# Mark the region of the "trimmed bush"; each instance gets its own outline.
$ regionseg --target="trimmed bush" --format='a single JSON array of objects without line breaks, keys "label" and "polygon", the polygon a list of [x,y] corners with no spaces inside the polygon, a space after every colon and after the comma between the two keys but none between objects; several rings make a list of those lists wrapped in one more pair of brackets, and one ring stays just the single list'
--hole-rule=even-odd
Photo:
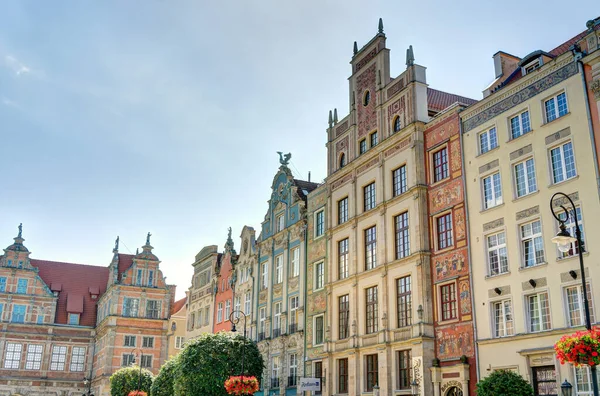
[{"label": "trimmed bush", "polygon": [[[111,392],[111,396],[128,396],[130,392],[138,390],[138,384],[140,384],[140,368],[137,366],[131,366],[118,369],[110,378]],[[141,385],[139,390],[149,393],[153,380],[153,376],[151,372],[145,369],[141,369]]]},{"label": "trimmed bush", "polygon": [[534,396],[534,391],[531,385],[520,375],[510,370],[496,370],[477,384],[477,396]]},{"label": "trimmed bush", "polygon": [[177,373],[179,361],[178,360],[178,354],[167,361],[161,368],[158,374],[155,378],[151,388],[150,396],[171,396],[175,393],[173,389],[175,374]]}]

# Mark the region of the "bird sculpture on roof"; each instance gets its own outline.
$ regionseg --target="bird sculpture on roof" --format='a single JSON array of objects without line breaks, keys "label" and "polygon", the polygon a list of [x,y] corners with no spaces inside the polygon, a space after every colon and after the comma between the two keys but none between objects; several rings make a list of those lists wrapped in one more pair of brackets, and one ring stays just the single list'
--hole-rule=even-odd
[{"label": "bird sculpture on roof", "polygon": [[280,158],[279,159],[280,164],[283,165],[287,166],[289,163],[290,158],[291,160],[292,154],[290,153],[288,153],[284,155],[282,152],[276,152],[278,153]]}]

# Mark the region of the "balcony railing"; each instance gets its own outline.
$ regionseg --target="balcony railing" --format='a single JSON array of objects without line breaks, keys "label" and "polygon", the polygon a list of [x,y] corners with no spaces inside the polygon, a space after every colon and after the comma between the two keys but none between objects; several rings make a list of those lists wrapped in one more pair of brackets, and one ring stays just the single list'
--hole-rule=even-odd
[{"label": "balcony railing", "polygon": [[281,329],[279,328],[275,328],[277,329],[273,329],[273,338],[276,338],[280,336],[281,334]]},{"label": "balcony railing", "polygon": [[298,331],[298,327],[297,323],[290,323],[288,327],[289,334],[293,334],[297,332]]},{"label": "balcony railing", "polygon": [[297,381],[298,377],[296,376],[288,376],[288,387],[293,387],[297,386]]},{"label": "balcony railing", "polygon": [[271,388],[279,388],[279,378],[272,378],[271,381]]}]

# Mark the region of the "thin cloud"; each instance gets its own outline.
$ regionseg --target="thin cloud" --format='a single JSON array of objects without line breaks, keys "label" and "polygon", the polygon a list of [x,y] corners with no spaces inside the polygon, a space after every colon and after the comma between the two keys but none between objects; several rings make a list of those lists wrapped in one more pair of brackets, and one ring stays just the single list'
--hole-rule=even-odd
[{"label": "thin cloud", "polygon": [[26,65],[18,60],[18,59],[11,55],[6,55],[4,58],[4,62],[5,66],[11,70],[18,76],[19,76],[23,74],[27,74],[31,72],[31,68]]}]

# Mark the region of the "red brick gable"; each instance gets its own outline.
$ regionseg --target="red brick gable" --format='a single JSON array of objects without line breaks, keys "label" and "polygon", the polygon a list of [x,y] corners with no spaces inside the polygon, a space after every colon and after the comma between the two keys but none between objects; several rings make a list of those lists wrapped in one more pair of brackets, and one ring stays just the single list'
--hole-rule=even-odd
[{"label": "red brick gable", "polygon": [[67,300],[70,294],[73,301],[82,300],[76,296],[82,296],[83,306],[79,308],[79,303],[76,304],[78,310],[81,308],[82,312],[80,316],[80,325],[94,327],[96,323],[96,303],[99,297],[93,300],[90,291],[90,287],[99,290],[100,295],[105,292],[108,279],[109,272],[107,267],[77,264],[31,259],[31,265],[39,269],[39,275],[47,285],[58,284],[62,284],[62,291],[59,292],[58,298],[56,315],[54,323],[61,324],[68,324]]}]

